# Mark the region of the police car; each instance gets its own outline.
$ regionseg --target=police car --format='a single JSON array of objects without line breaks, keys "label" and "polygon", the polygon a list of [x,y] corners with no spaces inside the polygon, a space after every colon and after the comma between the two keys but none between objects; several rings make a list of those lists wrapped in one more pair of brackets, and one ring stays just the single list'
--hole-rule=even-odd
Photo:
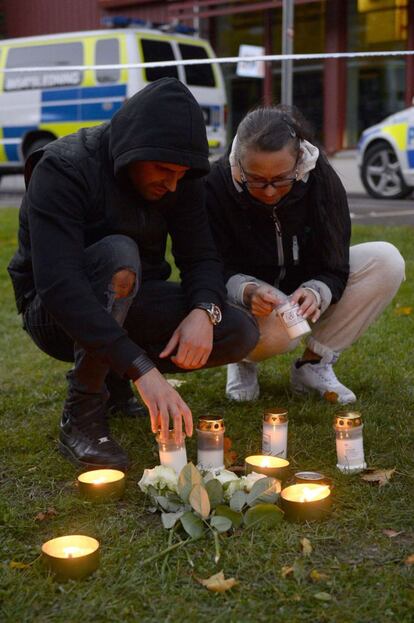
[{"label": "police car", "polygon": [[358,146],[358,163],[360,170],[361,180],[368,194],[375,198],[392,199],[402,199],[407,197],[414,191],[414,106],[388,117],[378,124],[370,127],[362,133]]}]

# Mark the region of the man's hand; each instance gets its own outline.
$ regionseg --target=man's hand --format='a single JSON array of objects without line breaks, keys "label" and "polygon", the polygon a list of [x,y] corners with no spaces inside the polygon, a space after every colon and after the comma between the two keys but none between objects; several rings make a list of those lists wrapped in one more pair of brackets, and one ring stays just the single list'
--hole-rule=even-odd
[{"label": "man's hand", "polygon": [[186,436],[191,436],[193,431],[192,414],[188,406],[173,387],[169,384],[157,369],[153,368],[138,379],[134,383],[138,391],[149,411],[150,415],[152,432],[156,433],[161,430],[160,436],[162,441],[167,441],[170,428],[170,417],[172,421],[174,430],[176,443],[180,443],[182,439],[182,420],[184,420]]},{"label": "man's hand", "polygon": [[252,313],[256,316],[268,316],[279,305],[285,301],[285,299],[280,297],[279,293],[271,285],[265,285],[257,286],[253,284],[249,284],[245,289],[244,294],[244,298],[245,304],[249,306]]},{"label": "man's hand", "polygon": [[[159,356],[161,358],[165,358],[171,356],[171,361],[180,368],[187,369],[195,369],[200,368],[205,365],[212,350],[213,346],[213,326],[206,312],[200,309],[194,309],[187,315],[174,332],[166,346]],[[170,355],[176,351],[176,355]]]},{"label": "man's hand", "polygon": [[321,312],[317,305],[317,301],[315,296],[310,290],[302,288],[298,288],[291,297],[292,301],[300,305],[299,310],[300,315],[305,319],[309,318],[314,323],[319,319]]}]

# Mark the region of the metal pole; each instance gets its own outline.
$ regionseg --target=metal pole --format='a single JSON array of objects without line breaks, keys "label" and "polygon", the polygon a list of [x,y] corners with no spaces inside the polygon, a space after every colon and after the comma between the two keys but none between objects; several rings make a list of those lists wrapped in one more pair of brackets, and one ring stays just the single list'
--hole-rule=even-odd
[{"label": "metal pole", "polygon": [[[294,26],[294,0],[283,0],[282,33],[282,54],[293,54]],[[292,105],[292,84],[293,60],[284,60],[281,64],[281,103],[287,105]]]}]

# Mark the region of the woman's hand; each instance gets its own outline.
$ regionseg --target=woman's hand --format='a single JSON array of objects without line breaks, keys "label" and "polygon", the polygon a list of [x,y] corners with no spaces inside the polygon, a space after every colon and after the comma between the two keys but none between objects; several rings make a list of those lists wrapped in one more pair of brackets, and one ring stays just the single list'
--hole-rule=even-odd
[{"label": "woman's hand", "polygon": [[319,318],[321,313],[318,304],[316,297],[313,292],[308,289],[303,288],[299,288],[292,294],[291,299],[292,301],[299,304],[299,312],[301,316],[305,319],[310,319],[314,324]]},{"label": "woman's hand", "polygon": [[269,285],[264,285],[258,286],[254,284],[248,284],[245,289],[244,294],[244,301],[247,306],[250,307],[252,313],[256,316],[268,316],[279,305],[284,302],[285,299],[281,298],[277,290]]}]

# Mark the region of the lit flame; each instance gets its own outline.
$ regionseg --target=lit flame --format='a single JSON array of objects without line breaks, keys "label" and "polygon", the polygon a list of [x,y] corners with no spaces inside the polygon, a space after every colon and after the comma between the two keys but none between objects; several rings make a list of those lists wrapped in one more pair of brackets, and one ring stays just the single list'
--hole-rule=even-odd
[{"label": "lit flame", "polygon": [[262,466],[263,467],[265,468],[270,467],[270,461],[267,457],[263,459]]},{"label": "lit flame", "polygon": [[108,480],[104,477],[100,477],[93,480],[93,484],[97,485],[100,484],[104,483]]},{"label": "lit flame", "polygon": [[323,486],[318,487],[320,488],[311,489],[307,487],[303,487],[302,494],[299,500],[301,502],[310,502],[324,497],[326,492],[329,491],[329,487],[327,485]]},{"label": "lit flame", "polygon": [[85,551],[84,549],[76,546],[68,546],[64,548],[63,549],[63,553],[67,558],[71,558],[80,556],[84,555]]}]

